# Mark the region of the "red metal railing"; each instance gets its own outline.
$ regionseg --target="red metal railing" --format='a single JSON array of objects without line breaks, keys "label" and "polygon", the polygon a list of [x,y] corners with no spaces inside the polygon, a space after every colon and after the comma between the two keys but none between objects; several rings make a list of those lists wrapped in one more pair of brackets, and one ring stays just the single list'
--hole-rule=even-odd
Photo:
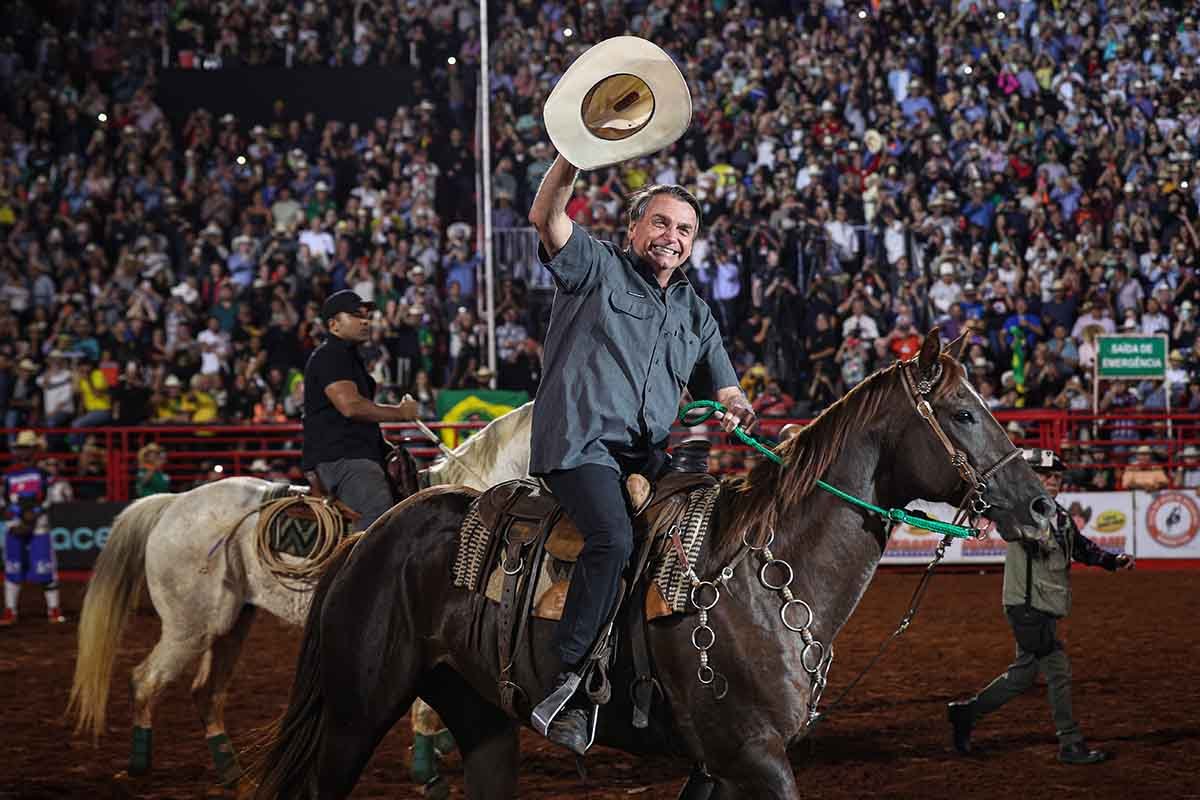
[{"label": "red metal railing", "polygon": [[[50,444],[37,457],[58,459],[61,474],[73,483],[79,495],[123,501],[132,495],[139,448],[153,441],[161,444],[168,453],[167,471],[175,491],[189,487],[196,481],[218,476],[211,467],[220,466],[219,476],[251,474],[251,465],[260,458],[298,482],[304,481],[299,471],[302,429],[298,424],[254,426],[150,426],[123,428],[47,429],[37,431]],[[1052,448],[1062,453],[1069,467],[1113,470],[1117,473],[1127,465],[1131,451],[1148,445],[1173,486],[1196,485],[1185,477],[1189,471],[1200,477],[1200,456],[1184,448],[1200,446],[1200,415],[1150,413],[1097,415],[1057,411],[1010,411],[996,414],[1002,424],[1019,423],[1023,434],[1014,438],[1018,446]],[[753,451],[709,429],[717,470],[742,470]],[[433,460],[439,451],[410,424],[385,426],[391,441],[406,440],[417,459]],[[762,420],[760,433],[773,437],[784,424],[808,420],[768,418]],[[429,427],[468,430],[480,428],[484,423],[433,423]],[[0,451],[0,469],[8,467],[12,454]],[[676,428],[676,441],[688,435],[687,429]],[[2,437],[15,436],[16,431],[0,429]],[[76,449],[69,443],[81,439],[85,441]]]}]

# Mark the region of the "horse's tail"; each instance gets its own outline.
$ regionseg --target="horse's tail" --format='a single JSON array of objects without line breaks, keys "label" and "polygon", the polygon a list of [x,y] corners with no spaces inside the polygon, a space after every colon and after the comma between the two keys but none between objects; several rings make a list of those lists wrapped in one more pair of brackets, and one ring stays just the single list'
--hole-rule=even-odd
[{"label": "horse's tail", "polygon": [[150,534],[171,502],[177,497],[173,494],[157,494],[136,501],[117,515],[106,543],[97,560],[85,596],[78,633],[78,653],[67,713],[76,717],[75,733],[90,729],[94,739],[105,730],[107,701],[117,647],[123,629],[144,577],[146,544]]},{"label": "horse's tail", "polygon": [[346,538],[330,558],[313,594],[306,622],[289,705],[283,715],[264,730],[255,747],[258,754],[247,773],[249,780],[257,784],[256,799],[291,798],[309,796],[309,789],[315,782],[319,755],[324,735],[325,700],[321,684],[320,625],[323,603],[334,578],[343,567],[361,534],[356,534]]}]

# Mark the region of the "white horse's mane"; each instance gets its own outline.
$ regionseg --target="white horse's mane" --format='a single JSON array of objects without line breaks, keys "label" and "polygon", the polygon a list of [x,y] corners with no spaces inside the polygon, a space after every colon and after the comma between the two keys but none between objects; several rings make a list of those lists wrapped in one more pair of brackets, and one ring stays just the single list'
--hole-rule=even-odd
[{"label": "white horse's mane", "polygon": [[[430,485],[464,484],[481,491],[498,482],[528,476],[533,400],[487,423],[485,427],[452,450],[455,457],[443,456],[427,469]],[[481,478],[487,478],[491,483],[481,486]]]}]

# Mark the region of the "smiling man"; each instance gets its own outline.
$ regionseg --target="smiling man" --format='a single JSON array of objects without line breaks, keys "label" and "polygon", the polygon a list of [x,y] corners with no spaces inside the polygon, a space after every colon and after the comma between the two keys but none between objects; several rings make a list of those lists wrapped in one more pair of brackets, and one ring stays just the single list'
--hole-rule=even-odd
[{"label": "smiling man", "polygon": [[314,471],[326,490],[362,516],[355,527],[362,531],[392,506],[393,497],[384,466],[386,454],[380,423],[409,421],[417,418],[417,402],[407,394],[398,406],[373,403],[377,383],[369,374],[357,348],[369,338],[371,305],[351,290],[343,290],[328,296],[320,312],[330,335],[324,343],[313,351],[305,367],[303,428],[304,434],[302,465],[306,473]]},{"label": "smiling man", "polygon": [[[714,397],[731,409],[723,424],[728,431],[738,423],[753,426],[755,414],[741,391],[714,318],[683,272],[700,227],[700,204],[680,186],[649,186],[629,198],[628,250],[597,240],[569,219],[565,211],[578,170],[560,155],[544,177],[528,217],[542,240],[541,258],[557,284],[545,346],[544,373],[533,411],[530,473],[543,478],[586,541],[577,560],[554,644],[562,663],[555,690],[576,675],[618,597],[620,575],[632,552],[633,536],[624,489],[623,476],[637,472],[653,480],[665,465],[667,439],[685,387],[696,398]],[[587,747],[587,715],[578,698],[555,716],[548,738],[582,755]],[[534,710],[544,720],[558,709]]]}]

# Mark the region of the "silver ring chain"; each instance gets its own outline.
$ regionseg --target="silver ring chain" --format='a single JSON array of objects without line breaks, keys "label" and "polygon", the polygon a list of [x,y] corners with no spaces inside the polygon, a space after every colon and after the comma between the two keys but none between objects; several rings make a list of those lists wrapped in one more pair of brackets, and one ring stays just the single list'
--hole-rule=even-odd
[{"label": "silver ring chain", "polygon": [[[770,541],[774,539],[773,534],[761,550],[764,562],[759,574],[760,581],[765,587],[779,592],[785,601],[780,609],[780,619],[787,629],[800,634],[804,645],[800,659],[801,667],[810,675],[811,685],[807,723],[818,717],[817,708],[827,684],[827,676],[833,660],[833,648],[823,644],[812,635],[811,626],[815,619],[814,612],[806,602],[795,597],[790,588],[794,573],[789,563],[774,557],[770,549]],[[774,564],[786,569],[787,580],[774,584],[767,581],[767,572]],[[803,609],[806,616],[802,626],[788,620],[788,610],[793,606]],[[815,657],[810,657],[810,653],[816,653]]]},{"label": "silver ring chain", "polygon": [[[827,676],[833,660],[833,647],[825,646],[812,635],[811,628],[815,616],[810,606],[793,595],[790,585],[794,577],[794,571],[788,562],[775,558],[770,549],[774,536],[773,530],[766,544],[756,547],[744,542],[748,549],[761,552],[764,563],[759,572],[759,581],[767,589],[779,592],[784,600],[779,613],[781,621],[787,629],[799,633],[804,644],[800,659],[801,666],[810,677],[811,685],[807,722],[811,724],[819,715],[817,708],[827,684]],[[728,583],[734,575],[732,566],[726,565],[715,580],[701,580],[689,564],[686,573],[692,584],[689,597],[691,604],[699,610],[698,621],[691,634],[692,645],[699,653],[697,677],[701,684],[712,687],[716,700],[723,699],[728,691],[728,680],[710,665],[708,652],[716,642],[715,631],[708,625],[708,613],[720,600],[720,586]],[[775,566],[784,571],[786,579],[775,584],[767,579],[769,570]],[[789,610],[794,607],[805,610],[805,619],[802,625],[790,621]],[[705,596],[705,590],[711,592],[711,597]]]}]

